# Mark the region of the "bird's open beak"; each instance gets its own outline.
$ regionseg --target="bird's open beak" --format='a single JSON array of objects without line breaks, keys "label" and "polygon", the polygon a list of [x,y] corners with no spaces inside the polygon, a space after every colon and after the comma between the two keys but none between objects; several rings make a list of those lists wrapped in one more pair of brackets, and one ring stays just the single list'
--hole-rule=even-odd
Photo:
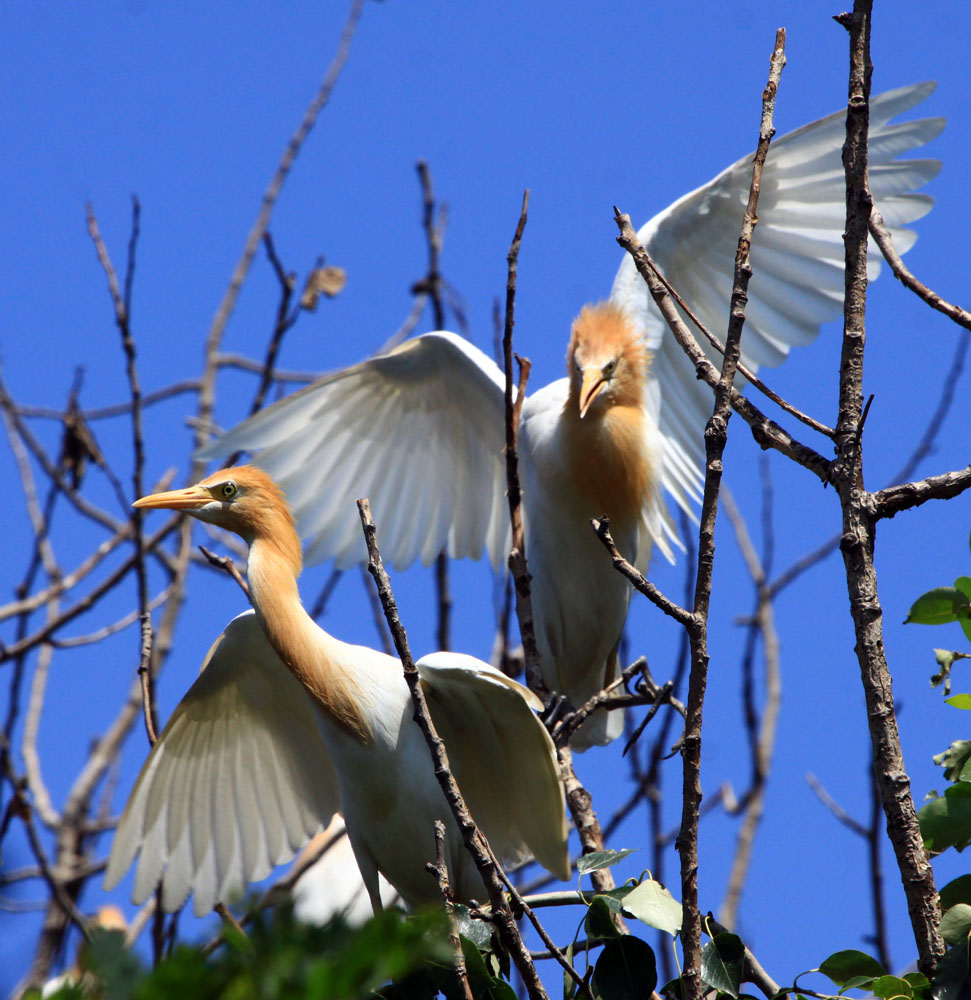
[{"label": "bird's open beak", "polygon": [[138,508],[185,510],[192,510],[197,509],[212,501],[212,496],[208,489],[196,485],[187,488],[148,495],[135,501],[132,506]]},{"label": "bird's open beak", "polygon": [[602,370],[598,368],[589,368],[583,370],[579,396],[580,417],[583,418],[595,399],[607,384]]}]

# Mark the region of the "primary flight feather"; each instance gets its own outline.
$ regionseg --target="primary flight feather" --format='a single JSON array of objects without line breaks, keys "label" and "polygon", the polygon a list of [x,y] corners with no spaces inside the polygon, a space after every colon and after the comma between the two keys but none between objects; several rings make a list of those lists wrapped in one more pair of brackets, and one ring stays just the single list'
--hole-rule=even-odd
[{"label": "primary flight feather", "polygon": [[[588,519],[607,514],[621,553],[644,570],[655,544],[669,560],[678,541],[662,492],[690,511],[702,483],[703,429],[713,401],[664,323],[630,258],[624,257],[607,302],[584,308],[573,325],[567,358],[568,376],[531,394],[523,405],[520,450],[523,469],[527,559],[533,580],[534,615],[545,683],[578,706],[613,678],[631,591],[591,532]],[[382,529],[384,554],[400,569],[419,558],[427,564],[444,548],[452,557],[488,555],[497,567],[509,549],[509,528],[505,496],[503,378],[497,366],[475,347],[453,333],[437,332],[414,338],[394,350],[329,375],[222,435],[198,454],[207,460],[245,449],[287,489],[310,560],[332,559],[343,568],[364,559],[353,500],[367,495]],[[842,310],[843,282],[844,177],[840,159],[845,112],[839,112],[773,141],[764,168],[741,359],[750,369],[781,364],[792,346],[807,344]],[[744,158],[658,214],[638,234],[662,271],[711,330],[721,332],[726,324],[736,243],[750,183],[751,159]],[[931,198],[915,192],[940,170],[937,160],[898,158],[935,137],[945,125],[938,117],[897,123],[891,120],[926,98],[935,85],[926,83],[887,92],[870,101],[870,189],[900,251],[907,251],[917,237],[904,227],[930,210]],[[574,737],[575,748],[608,742],[623,730],[622,712],[599,712]],[[874,257],[870,277],[880,269]]]}]

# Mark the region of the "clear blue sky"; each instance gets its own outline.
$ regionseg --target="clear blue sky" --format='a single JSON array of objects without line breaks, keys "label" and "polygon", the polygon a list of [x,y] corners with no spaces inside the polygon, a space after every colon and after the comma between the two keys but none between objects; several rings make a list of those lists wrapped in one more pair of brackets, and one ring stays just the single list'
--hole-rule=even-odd
[{"label": "clear blue sky", "polygon": [[[442,268],[465,302],[473,341],[491,351],[493,299],[503,294],[506,255],[524,187],[533,192],[519,269],[517,348],[532,357],[537,386],[560,375],[569,323],[582,304],[606,296],[620,260],[612,204],[641,222],[754,147],[773,36],[781,15],[790,34],[776,117],[779,134],[836,109],[845,98],[847,35],[830,19],[839,6],[764,2],[676,5],[623,1],[604,7],[585,4],[368,3],[344,75],[295,166],[270,226],[285,266],[304,272],[320,253],[349,272],[346,291],[301,320],[283,347],[282,367],[324,371],[360,359],[384,343],[411,309],[410,286],[426,269],[415,160],[425,158],[450,215]],[[116,266],[123,267],[133,192],[143,205],[132,318],[143,385],[150,390],[198,372],[204,338],[281,151],[328,66],[345,13],[343,3],[108,3],[5,3],[0,11],[0,131],[3,241],[0,245],[0,354],[5,382],[17,400],[39,406],[61,406],[78,365],[86,369],[82,403],[92,407],[126,399],[122,356],[103,277],[84,227],[84,203],[91,200]],[[847,811],[864,820],[868,740],[839,556],[833,556],[782,595],[776,609],[782,644],[784,705],[765,818],[741,911],[741,931],[773,977],[786,982],[839,947],[859,946],[871,923],[863,847],[821,807],[804,779],[812,771]],[[929,150],[945,167],[928,189],[937,202],[907,263],[944,295],[961,301],[967,281],[967,174],[971,157],[967,54],[971,7],[932,0],[878,5],[873,33],[874,91],[934,78],[940,86],[918,113],[948,117],[948,128]],[[970,499],[927,506],[880,527],[877,560],[904,747],[917,798],[943,783],[929,758],[961,735],[963,717],[928,688],[932,647],[960,643],[959,635],[899,626],[914,596],[969,570]],[[867,391],[876,395],[866,428],[868,486],[881,486],[912,450],[933,408],[957,333],[883,275],[870,297]],[[59,805],[90,739],[112,719],[137,664],[138,636],[131,628],[105,645],[58,655],[40,735],[44,775]],[[739,630],[732,624],[752,603],[734,539],[720,526],[703,778],[708,795],[725,781],[744,788],[748,766],[739,714]],[[840,529],[837,499],[802,471],[773,456],[778,570]],[[159,697],[163,717],[184,693],[210,642],[242,603],[230,581],[199,573]],[[830,424],[834,418],[839,329],[834,325],[770,378],[777,389]],[[260,255],[227,330],[225,349],[260,356],[276,307],[276,281]],[[484,566],[456,570],[456,647],[487,657],[492,639],[492,583]],[[30,531],[10,448],[0,444],[6,601],[22,572]],[[147,478],[188,466],[187,396],[149,413]],[[702,905],[718,909],[737,825],[715,814],[702,825]],[[669,676],[678,632],[650,607],[636,603],[630,628],[631,653],[647,652],[658,679]],[[739,423],[727,456],[727,479],[758,535],[757,448]],[[419,570],[395,581],[415,651],[434,648],[430,578]],[[0,912],[0,990],[13,984],[37,930],[36,916]],[[372,625],[355,577],[348,576],[323,624],[342,638],[374,643]],[[604,818],[625,795],[619,752],[594,750],[579,762]],[[965,408],[960,402],[919,475],[965,466],[968,460]],[[914,955],[901,894],[885,850],[893,957],[900,966]],[[242,415],[252,395],[252,383],[239,375],[220,382],[217,412],[227,426]],[[99,423],[94,429],[127,485],[130,435],[122,424]],[[74,566],[97,536],[78,537],[65,516],[53,540],[63,566]],[[146,749],[138,731],[128,745],[116,805],[120,806]],[[88,632],[134,605],[125,594],[64,633]],[[680,814],[678,759],[666,771],[670,823]],[[639,815],[614,839],[615,848],[641,845],[646,825]],[[655,579],[665,591],[681,594],[681,571],[657,562]],[[5,866],[30,862],[18,834],[6,842]],[[123,515],[94,475],[91,495]],[[106,899],[94,882],[82,902],[91,911]],[[35,430],[56,451],[57,428],[40,422]],[[314,594],[326,568],[307,573],[303,593]],[[642,851],[621,872],[634,876],[650,862]],[[672,851],[665,876],[677,893],[676,858]],[[950,861],[939,867],[941,884],[961,870]]]}]

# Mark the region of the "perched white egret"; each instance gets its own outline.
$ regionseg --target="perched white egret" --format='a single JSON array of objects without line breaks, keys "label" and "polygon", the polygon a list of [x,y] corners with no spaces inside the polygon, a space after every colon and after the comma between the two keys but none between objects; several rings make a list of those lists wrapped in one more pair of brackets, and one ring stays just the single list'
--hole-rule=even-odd
[{"label": "perched white egret", "polygon": [[[591,532],[589,518],[607,514],[620,551],[644,571],[654,544],[670,559],[677,539],[660,487],[689,512],[702,480],[703,430],[713,399],[671,336],[630,258],[624,256],[608,302],[583,309],[573,326],[568,355],[568,376],[530,395],[523,406],[520,457],[524,467],[526,542],[538,639],[545,683],[579,705],[613,678],[631,591]],[[342,568],[364,559],[353,499],[366,494],[381,525],[384,552],[399,569],[420,558],[427,564],[444,548],[452,556],[480,558],[484,550],[498,567],[507,552],[502,374],[482,352],[455,334],[440,331],[415,338],[387,353],[324,377],[223,435],[199,452],[207,460],[245,449],[286,488],[311,562],[331,558]],[[750,369],[781,364],[792,346],[808,344],[842,308],[845,181],[841,161],[845,112],[839,112],[773,141],[764,167],[741,358]],[[664,273],[709,328],[717,333],[726,327],[736,245],[751,178],[751,159],[745,157],[656,216],[638,234]],[[937,175],[938,161],[897,158],[936,137],[945,123],[939,117],[891,124],[891,119],[922,101],[935,85],[926,83],[884,93],[870,102],[869,178],[873,194],[901,252],[912,247],[916,234],[902,227],[926,214],[933,201],[915,191]],[[623,726],[622,713],[595,714],[574,738],[577,749],[616,738]],[[868,267],[872,279],[880,268],[875,256]]]},{"label": "perched white egret", "polygon": [[[163,909],[177,909],[193,891],[195,913],[202,914],[289,858],[340,809],[373,908],[380,909],[379,871],[411,906],[438,899],[439,889],[424,865],[435,858],[433,820],[446,822],[446,858],[457,899],[486,898],[486,891],[434,775],[430,754],[413,716],[411,697],[398,659],[368,648],[344,643],[322,630],[303,609],[297,587],[302,555],[291,512],[280,489],[262,470],[242,465],[213,474],[195,486],[141,498],[135,506],[181,510],[239,534],[249,545],[247,576],[254,609],[234,619],[210,650],[204,669],[175,711],[146,761],[116,832],[104,884],[111,889],[139,854],[132,900],[143,901],[161,881]],[[553,743],[532,708],[542,706],[531,692],[480,660],[454,653],[436,653],[417,662],[429,708],[469,807],[499,856],[514,861],[531,854],[559,878],[570,874],[564,799]]]}]

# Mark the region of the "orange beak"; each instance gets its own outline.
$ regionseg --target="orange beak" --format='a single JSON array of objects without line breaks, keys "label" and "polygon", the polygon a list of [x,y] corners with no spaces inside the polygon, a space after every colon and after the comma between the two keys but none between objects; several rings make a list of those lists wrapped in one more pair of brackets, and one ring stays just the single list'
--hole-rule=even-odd
[{"label": "orange beak", "polygon": [[197,509],[212,501],[213,497],[207,488],[196,485],[187,488],[148,495],[134,502],[132,506],[138,508],[182,510],[192,510]]},{"label": "orange beak", "polygon": [[598,368],[587,368],[583,370],[579,396],[580,417],[583,418],[593,402],[607,384],[602,370]]}]

